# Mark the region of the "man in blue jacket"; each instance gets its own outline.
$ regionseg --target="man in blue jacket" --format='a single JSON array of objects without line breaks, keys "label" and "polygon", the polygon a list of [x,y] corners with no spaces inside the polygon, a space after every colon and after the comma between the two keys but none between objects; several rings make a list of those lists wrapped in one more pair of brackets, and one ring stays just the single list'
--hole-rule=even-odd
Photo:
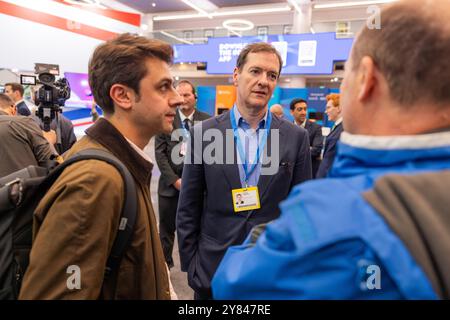
[{"label": "man in blue jacket", "polygon": [[[450,278],[446,274],[450,266],[448,254],[442,254],[449,245],[439,235],[449,235],[448,195],[441,188],[449,185],[450,151],[450,31],[448,27],[450,0],[433,0],[427,1],[409,0],[397,2],[381,10],[382,26],[378,29],[364,28],[357,38],[345,69],[341,100],[345,127],[334,163],[327,179],[307,182],[296,187],[287,199],[280,205],[282,213],[278,220],[255,229],[241,246],[231,247],[224,257],[212,281],[213,296],[217,299],[422,299],[449,298]],[[446,180],[437,183],[439,177]]]}]

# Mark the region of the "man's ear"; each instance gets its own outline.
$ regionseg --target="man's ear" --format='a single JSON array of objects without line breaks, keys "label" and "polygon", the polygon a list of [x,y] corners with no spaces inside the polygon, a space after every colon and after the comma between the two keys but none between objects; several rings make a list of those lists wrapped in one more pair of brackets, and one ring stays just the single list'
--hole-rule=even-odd
[{"label": "man's ear", "polygon": [[121,108],[126,110],[131,109],[133,103],[136,99],[136,93],[130,88],[124,85],[120,84],[114,84],[110,89],[110,96],[114,103],[116,105]]},{"label": "man's ear", "polygon": [[375,86],[379,85],[379,79],[376,78],[380,75],[377,72],[375,64],[371,57],[366,56],[361,59],[358,69],[358,74],[359,72],[358,79],[359,85],[358,100],[363,101],[368,99],[373,93]]},{"label": "man's ear", "polygon": [[238,78],[239,70],[236,66],[233,72],[233,82],[234,86],[238,87],[237,86],[237,82]]}]

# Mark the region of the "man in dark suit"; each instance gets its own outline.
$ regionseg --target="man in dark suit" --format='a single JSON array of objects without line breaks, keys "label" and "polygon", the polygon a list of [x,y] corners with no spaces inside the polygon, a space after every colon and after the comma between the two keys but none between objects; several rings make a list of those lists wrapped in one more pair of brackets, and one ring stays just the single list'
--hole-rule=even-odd
[{"label": "man in dark suit", "polygon": [[[311,178],[311,161],[307,131],[268,112],[268,104],[281,72],[282,60],[275,48],[268,43],[253,43],[244,48],[239,55],[233,75],[233,79],[237,92],[237,101],[230,111],[203,122],[191,130],[191,141],[182,176],[183,180],[177,214],[177,230],[182,271],[188,272],[188,283],[195,290],[195,299],[207,299],[211,297],[210,282],[227,248],[232,245],[240,244],[254,226],[272,221],[279,216],[278,204],[287,196],[293,186]],[[236,206],[237,194],[245,195],[244,204]]]},{"label": "man in dark suit", "polygon": [[24,89],[22,85],[18,83],[8,83],[6,84],[5,85],[5,94],[7,94],[14,102],[16,106],[17,113],[18,115],[29,116],[31,113],[23,98],[24,93]]},{"label": "man in dark suit", "polygon": [[326,113],[330,121],[334,121],[334,125],[326,138],[325,143],[323,154],[323,158],[317,173],[316,178],[322,178],[326,177],[333,163],[336,154],[337,148],[337,142],[339,141],[341,133],[343,132],[342,117],[342,109],[340,103],[340,98],[339,94],[331,94],[326,97],[327,100]]},{"label": "man in dark suit", "polygon": [[177,157],[180,161],[184,157],[187,147],[187,142],[182,140],[187,140],[190,128],[193,124],[210,118],[210,115],[195,109],[196,103],[196,93],[193,84],[186,80],[181,80],[176,87],[177,91],[184,100],[183,104],[179,106],[174,121],[172,135],[162,134],[155,137],[155,155],[161,174],[158,187],[159,219],[159,233],[166,261],[170,269],[174,265],[172,255],[176,226],[176,214],[182,175],[183,163],[172,157],[173,150],[178,146],[178,152]]},{"label": "man in dark suit", "polygon": [[291,101],[290,106],[291,113],[294,118],[294,122],[295,124],[304,128],[308,131],[309,137],[311,155],[312,165],[312,172],[314,178],[316,174],[321,162],[320,156],[322,151],[323,145],[322,127],[314,122],[307,119],[307,102],[302,99],[298,98]]}]

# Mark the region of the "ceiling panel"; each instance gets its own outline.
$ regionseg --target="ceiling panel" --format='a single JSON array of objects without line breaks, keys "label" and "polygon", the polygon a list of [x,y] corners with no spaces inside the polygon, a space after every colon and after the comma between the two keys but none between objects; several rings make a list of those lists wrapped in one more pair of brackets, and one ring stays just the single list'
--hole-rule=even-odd
[{"label": "ceiling panel", "polygon": [[[143,13],[154,13],[175,11],[194,10],[179,0],[116,0],[119,2]],[[155,3],[155,7],[152,6],[152,3]]]},{"label": "ceiling panel", "polygon": [[286,3],[286,1],[278,0],[208,0],[211,2],[215,4],[216,6],[221,7],[243,6],[256,5],[267,4],[282,3]]},{"label": "ceiling panel", "polygon": [[[177,11],[194,10],[179,0],[117,0],[117,1],[134,9],[140,11],[144,13],[155,13]],[[280,0],[208,0],[219,8],[227,7],[240,6],[245,6],[267,4],[286,3],[286,1]],[[151,3],[155,3],[156,5],[154,8]]]}]

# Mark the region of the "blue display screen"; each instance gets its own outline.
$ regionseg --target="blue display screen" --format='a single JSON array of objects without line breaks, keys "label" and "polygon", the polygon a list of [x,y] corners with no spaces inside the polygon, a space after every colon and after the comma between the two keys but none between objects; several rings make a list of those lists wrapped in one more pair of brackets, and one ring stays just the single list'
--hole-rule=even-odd
[{"label": "blue display screen", "polygon": [[175,45],[175,63],[186,62],[203,62],[207,63],[207,73],[212,74],[230,74],[233,72],[237,58],[242,48],[251,43],[264,41],[270,43],[275,46],[280,53],[284,61],[282,74],[309,74],[316,75],[333,73],[333,65],[335,61],[343,61],[347,60],[353,43],[353,39],[336,39],[335,33],[320,33],[316,34],[276,35],[247,37],[210,38],[207,44],[195,45]]}]

